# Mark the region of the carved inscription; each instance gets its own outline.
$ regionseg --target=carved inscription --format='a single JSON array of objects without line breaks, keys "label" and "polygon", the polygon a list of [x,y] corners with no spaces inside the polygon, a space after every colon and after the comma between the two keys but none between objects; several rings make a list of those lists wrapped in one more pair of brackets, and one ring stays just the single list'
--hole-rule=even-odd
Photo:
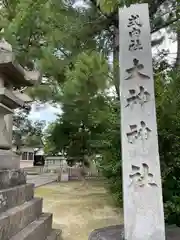
[{"label": "carved inscription", "polygon": [[141,29],[140,28],[142,27],[142,23],[141,23],[139,15],[130,15],[132,16],[128,19],[128,23],[127,27],[130,28],[129,34],[130,38],[129,51],[131,51],[142,50],[143,48],[142,44],[140,40]]},{"label": "carved inscription", "polygon": [[136,139],[137,141],[138,135],[137,125],[130,125],[130,129],[131,131],[127,133],[126,133],[128,140],[128,142],[132,144],[135,143]]},{"label": "carved inscription", "polygon": [[149,92],[145,90],[143,86],[140,86],[139,88],[139,92],[135,92],[137,91],[134,89],[130,89],[129,92],[129,97],[125,100],[127,101],[127,105],[124,107],[131,107],[129,108],[133,109],[134,105],[139,104],[142,106],[147,102],[150,101],[150,94]]},{"label": "carved inscription", "polygon": [[[128,22],[127,26],[129,31],[130,42],[129,47],[129,51],[143,50],[143,47],[141,41],[141,33],[143,25],[138,14],[133,14],[128,18]],[[131,185],[137,185],[141,187],[146,185],[153,186],[158,186],[153,180],[153,174],[149,171],[149,167],[146,163],[142,163],[142,166],[138,166],[132,165],[132,174],[129,175],[131,181]],[[143,120],[139,124],[135,124],[129,125],[130,131],[126,133],[127,137],[128,143],[134,144],[138,141],[142,141],[143,151],[144,149],[144,144],[146,140],[148,140],[152,131]],[[134,106],[138,104],[143,107],[145,103],[149,102],[151,100],[151,96],[149,92],[142,85],[137,89],[132,89],[134,88],[128,90],[128,95],[126,98],[126,103],[125,108],[129,108],[133,111]],[[144,70],[144,66],[137,58],[133,58],[133,66],[125,70],[128,75],[124,80],[129,80],[133,79],[137,80],[140,79],[145,80],[151,78],[147,74],[143,72]],[[135,153],[138,149],[134,149],[133,155],[137,155]]]},{"label": "carved inscription", "polygon": [[142,45],[140,41],[137,37],[136,32],[132,33],[134,32],[130,32],[130,36],[134,37],[132,38],[135,38],[130,40],[129,51],[142,50],[143,49]]},{"label": "carved inscription", "polygon": [[127,133],[126,133],[128,140],[128,141],[130,144],[134,144],[137,140],[143,140],[141,141],[147,140],[149,139],[151,131],[152,131],[151,129],[147,127],[145,122],[141,120],[139,128],[135,123],[134,125],[130,125],[130,129],[131,131]]},{"label": "carved inscription", "polygon": [[139,129],[139,138],[142,140],[148,140],[151,132],[151,129],[147,127],[145,122],[143,121],[140,122],[141,127]]},{"label": "carved inscription", "polygon": [[142,27],[142,23],[140,22],[140,18],[138,14],[134,15],[130,15],[132,16],[127,20],[129,21],[127,26],[130,27],[139,26],[137,27]]},{"label": "carved inscription", "polygon": [[150,79],[150,77],[146,74],[141,71],[144,69],[144,65],[140,63],[139,64],[139,60],[135,58],[133,60],[133,67],[132,67],[128,69],[126,69],[126,73],[127,72],[129,76],[125,78],[125,80],[129,80],[136,77],[139,77],[144,80],[145,79]]},{"label": "carved inscription", "polygon": [[131,183],[130,182],[130,186],[137,186],[141,187],[148,186],[148,185],[152,187],[157,187],[157,185],[154,180],[154,175],[149,171],[149,167],[146,163],[142,163],[142,165],[141,167],[133,165],[132,166],[132,173],[129,175]]}]

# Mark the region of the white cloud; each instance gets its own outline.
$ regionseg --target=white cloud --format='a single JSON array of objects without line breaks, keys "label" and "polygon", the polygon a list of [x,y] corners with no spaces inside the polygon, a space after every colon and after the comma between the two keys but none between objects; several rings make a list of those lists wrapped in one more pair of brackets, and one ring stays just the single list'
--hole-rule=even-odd
[{"label": "white cloud", "polygon": [[38,110],[36,104],[34,104],[32,105],[32,109],[30,113],[29,118],[34,121],[39,120],[44,120],[48,122],[51,122],[55,120],[57,116],[57,114],[63,113],[62,112],[60,107],[54,107],[51,105],[46,103],[44,106],[43,104],[38,107]]},{"label": "white cloud", "polygon": [[89,6],[86,4],[85,3],[83,0],[80,0],[74,3],[76,4],[72,5],[76,8],[80,8],[78,7],[83,8],[81,7],[85,8]]}]

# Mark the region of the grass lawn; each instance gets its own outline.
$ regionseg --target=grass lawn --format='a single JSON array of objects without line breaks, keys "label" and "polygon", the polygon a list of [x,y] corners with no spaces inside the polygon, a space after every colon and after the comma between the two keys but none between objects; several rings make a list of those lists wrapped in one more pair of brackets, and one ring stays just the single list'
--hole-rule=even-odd
[{"label": "grass lawn", "polygon": [[92,230],[110,225],[114,225],[122,223],[122,216],[121,212],[117,209],[113,207],[112,202],[111,196],[107,192],[104,187],[105,182],[99,181],[89,181],[87,187],[81,187],[80,182],[73,181],[65,183],[55,183],[47,185],[40,187],[35,190],[35,195],[44,199],[43,204],[43,211],[53,213],[53,227],[58,229],[62,229],[63,233],[63,240],[86,240]]}]

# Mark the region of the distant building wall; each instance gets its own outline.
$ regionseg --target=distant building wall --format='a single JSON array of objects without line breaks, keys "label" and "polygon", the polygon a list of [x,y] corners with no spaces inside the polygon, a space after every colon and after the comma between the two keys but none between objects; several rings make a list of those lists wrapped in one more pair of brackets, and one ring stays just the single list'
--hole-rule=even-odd
[{"label": "distant building wall", "polygon": [[27,168],[35,166],[33,165],[33,161],[24,160],[20,160],[20,168]]},{"label": "distant building wall", "polygon": [[[32,167],[34,163],[34,148],[30,147],[21,147],[20,162],[20,168]],[[16,150],[16,147],[14,146],[13,145],[12,149],[15,153]]]},{"label": "distant building wall", "polygon": [[65,160],[66,159],[62,156],[46,156],[45,158],[45,162],[44,167],[50,170],[56,170],[60,169],[63,165],[63,163]]}]

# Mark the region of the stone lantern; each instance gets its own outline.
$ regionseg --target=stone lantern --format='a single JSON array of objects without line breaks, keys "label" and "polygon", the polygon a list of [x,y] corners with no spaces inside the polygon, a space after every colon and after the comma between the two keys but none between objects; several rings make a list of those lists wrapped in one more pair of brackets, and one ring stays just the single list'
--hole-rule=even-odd
[{"label": "stone lantern", "polygon": [[27,86],[32,86],[40,80],[40,73],[35,71],[27,71],[20,65],[16,62],[14,54],[13,54],[11,45],[6,42],[5,40],[1,40],[0,43],[0,159],[1,157],[0,164],[0,169],[7,169],[13,168],[11,169],[19,168],[20,162],[18,158],[12,151],[12,135],[13,119],[13,115],[14,109],[19,108],[23,108],[25,105],[25,101],[21,98],[17,90]]},{"label": "stone lantern", "polygon": [[20,158],[12,152],[12,128],[13,123],[12,118],[14,109],[23,107],[28,98],[21,95],[17,90],[27,86],[32,86],[39,81],[40,76],[39,72],[27,71],[15,61],[15,57],[9,44],[5,40],[1,40],[0,43],[0,227],[0,239],[5,240],[9,239],[14,240],[55,240],[59,239],[60,230],[52,230],[52,213],[42,213],[42,198],[34,198],[34,184],[26,184],[26,175],[22,169],[20,169]]}]

